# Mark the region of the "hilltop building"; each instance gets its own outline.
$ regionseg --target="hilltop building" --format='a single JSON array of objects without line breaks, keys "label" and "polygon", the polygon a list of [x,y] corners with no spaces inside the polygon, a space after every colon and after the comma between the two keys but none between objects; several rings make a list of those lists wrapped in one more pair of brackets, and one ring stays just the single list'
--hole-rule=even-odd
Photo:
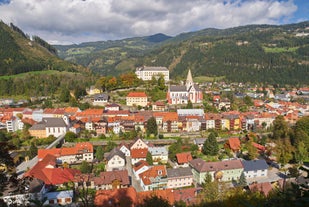
[{"label": "hilltop building", "polygon": [[194,84],[191,72],[191,70],[188,71],[187,79],[185,85],[170,85],[168,91],[167,95],[167,99],[169,104],[187,104],[189,100],[193,103],[201,103],[203,98],[202,90],[201,90],[197,84]]},{"label": "hilltop building", "polygon": [[141,67],[137,68],[135,73],[139,79],[141,79],[145,81],[150,80],[152,80],[152,77],[155,77],[157,79],[162,75],[164,78],[165,82],[168,82],[169,80],[169,70],[165,67],[158,67],[150,66],[152,67],[146,66]]}]

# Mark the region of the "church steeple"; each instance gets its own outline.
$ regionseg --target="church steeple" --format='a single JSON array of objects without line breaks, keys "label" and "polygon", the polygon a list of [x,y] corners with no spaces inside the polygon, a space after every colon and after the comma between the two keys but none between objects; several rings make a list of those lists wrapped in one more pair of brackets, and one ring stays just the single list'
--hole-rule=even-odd
[{"label": "church steeple", "polygon": [[193,81],[192,75],[191,72],[190,68],[187,75],[186,85],[187,89],[190,89],[188,88],[194,84]]}]

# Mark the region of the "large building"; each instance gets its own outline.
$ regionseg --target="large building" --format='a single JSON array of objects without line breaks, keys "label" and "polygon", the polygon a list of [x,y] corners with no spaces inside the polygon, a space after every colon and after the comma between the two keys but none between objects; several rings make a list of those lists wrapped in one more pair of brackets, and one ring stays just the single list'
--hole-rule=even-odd
[{"label": "large building", "polygon": [[167,99],[169,104],[187,104],[189,100],[193,103],[201,103],[203,99],[203,95],[202,91],[199,87],[198,85],[194,84],[193,79],[191,74],[191,70],[188,71],[187,79],[185,85],[170,85],[168,91],[167,95]]},{"label": "large building", "polygon": [[148,102],[148,100],[147,95],[143,92],[131,92],[127,95],[126,100],[126,105],[129,106],[140,106],[144,107],[147,106]]},{"label": "large building", "polygon": [[146,80],[152,80],[152,77],[158,78],[162,75],[164,78],[165,82],[168,82],[169,80],[169,70],[165,67],[158,67],[150,66],[152,67],[144,66],[143,67],[137,68],[135,73],[139,79]]}]

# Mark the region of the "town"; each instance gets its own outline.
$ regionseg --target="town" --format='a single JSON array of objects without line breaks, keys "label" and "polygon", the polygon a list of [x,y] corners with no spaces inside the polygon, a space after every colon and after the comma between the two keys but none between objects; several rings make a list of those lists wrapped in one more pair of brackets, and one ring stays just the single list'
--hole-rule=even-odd
[{"label": "town", "polygon": [[34,206],[34,201],[51,206],[59,205],[74,206],[143,206],[143,202],[156,198],[164,200],[171,206],[196,206],[203,203],[223,200],[226,194],[237,194],[235,189],[241,189],[240,193],[256,193],[265,199],[278,189],[283,191],[291,185],[303,193],[308,191],[308,160],[309,88],[286,88],[251,85],[240,83],[226,83],[219,80],[195,82],[190,69],[184,81],[170,81],[169,70],[165,67],[144,66],[136,68],[133,82],[138,79],[142,84],[136,86],[118,89],[114,77],[100,79],[95,86],[87,88],[87,95],[79,97],[79,101],[89,106],[84,109],[74,106],[59,106],[47,97],[36,98],[33,102],[43,103],[41,105],[27,106],[30,102],[26,100],[0,99],[0,106],[1,149],[0,170],[5,176],[12,177],[1,186],[3,206]]}]

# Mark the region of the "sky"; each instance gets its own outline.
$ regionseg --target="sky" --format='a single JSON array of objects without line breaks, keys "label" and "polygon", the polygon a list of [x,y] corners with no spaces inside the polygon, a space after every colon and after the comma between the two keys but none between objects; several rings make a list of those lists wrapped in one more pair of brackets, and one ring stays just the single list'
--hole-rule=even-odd
[{"label": "sky", "polygon": [[137,37],[152,35],[158,33],[163,33],[171,36],[175,36],[181,33],[199,30],[209,28],[217,28],[221,29],[244,25],[255,24],[275,24],[275,25],[300,22],[309,20],[309,0],[0,0],[0,19],[7,24],[12,23],[31,36],[36,35],[42,38],[52,44],[78,44],[84,42],[96,41],[117,40],[132,37]]}]

